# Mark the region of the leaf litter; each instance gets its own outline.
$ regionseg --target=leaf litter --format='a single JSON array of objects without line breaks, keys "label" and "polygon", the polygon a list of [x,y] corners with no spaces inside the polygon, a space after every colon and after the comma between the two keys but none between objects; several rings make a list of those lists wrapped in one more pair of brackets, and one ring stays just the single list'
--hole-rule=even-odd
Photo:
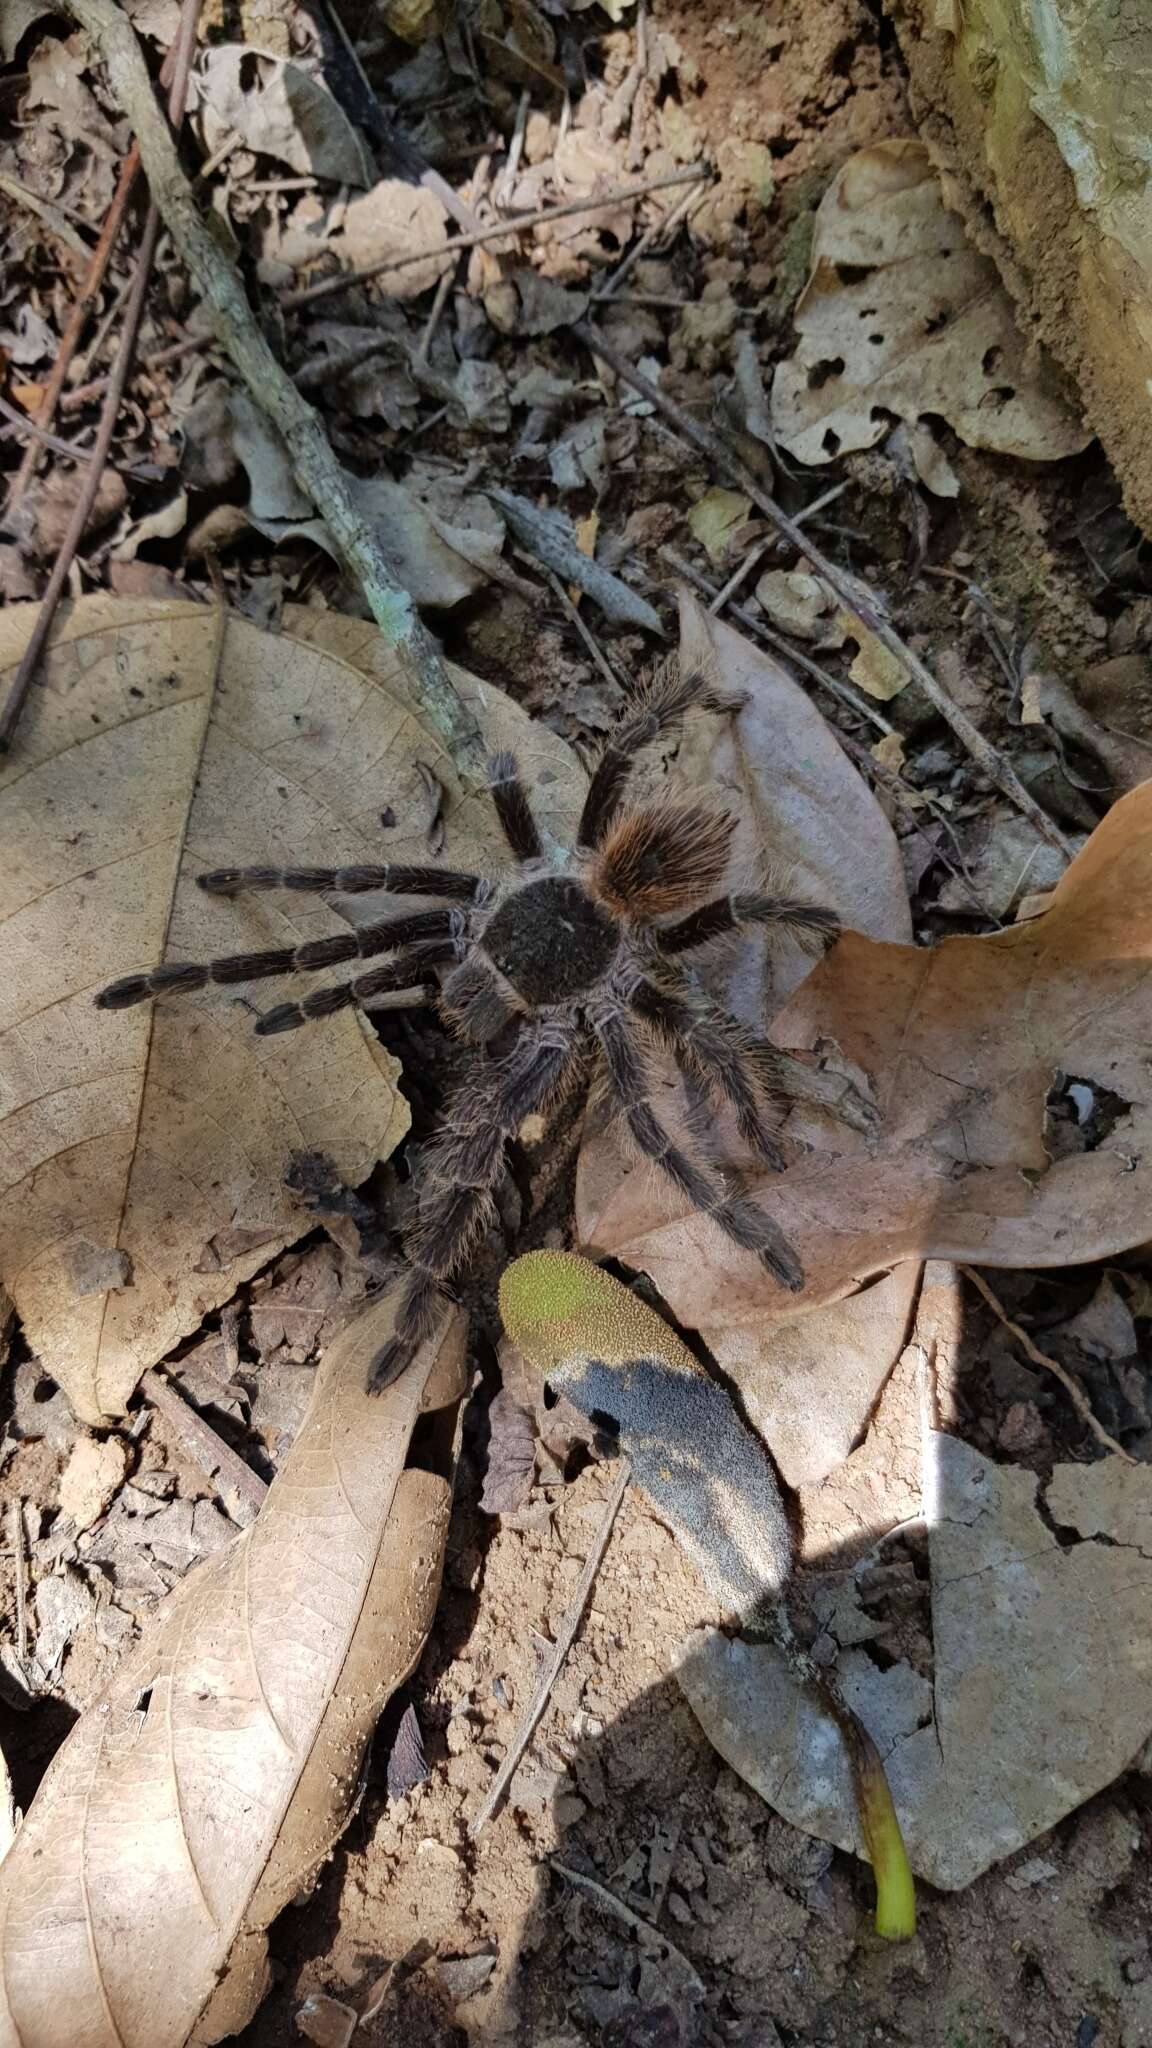
[{"label": "leaf litter", "polygon": [[[575,1650],[572,1690],[559,1697],[514,1825],[515,1845],[493,1840],[487,1865],[466,1876],[452,1862],[453,1831],[468,1800],[480,1798],[490,1755],[484,1749],[506,1733],[504,1700],[533,1679],[529,1617],[566,1610],[565,1566],[574,1565],[586,1537],[585,1521],[599,1514],[595,1467],[560,1490],[566,1448],[558,1427],[526,1504],[495,1534],[476,1525],[467,1499],[458,1508],[458,1540],[453,1541],[444,1632],[468,1635],[463,1652],[430,1660],[420,1687],[420,1709],[446,1721],[447,1761],[433,1749],[432,1774],[411,1816],[381,1812],[365,1848],[350,1853],[349,1884],[332,1879],[343,1930],[326,1962],[304,1964],[319,2025],[336,2004],[315,1994],[325,1982],[359,2006],[367,1994],[343,1992],[365,1953],[405,1957],[414,1923],[430,1934],[444,1970],[470,1960],[478,1938],[498,1952],[486,1991],[451,1978],[464,2002],[458,2022],[481,2039],[501,2003],[525,1995],[546,1976],[562,2036],[571,2024],[623,2026],[627,2039],[644,2023],[643,2005],[660,1998],[660,1986],[646,1951],[635,1974],[632,1953],[602,1933],[594,1944],[561,1904],[534,1954],[517,1969],[527,1858],[548,1856],[566,1831],[640,1913],[665,1911],[683,1936],[711,1986],[769,2031],[768,2010],[802,2039],[816,2021],[855,2039],[863,2010],[887,2024],[900,2013],[920,2039],[930,2016],[917,1989],[917,2013],[894,1988],[868,2007],[868,1991],[853,1990],[849,2012],[837,1987],[851,1969],[852,1894],[828,1851],[799,1841],[726,1772],[706,1795],[693,1777],[693,1759],[713,1785],[699,1740],[685,1748],[683,1712],[654,1686],[679,1631],[699,1620],[700,1588],[673,1552],[660,1546],[664,1531],[647,1516],[628,1513]],[[445,213],[432,193],[385,178],[348,201],[267,178],[269,163],[236,144],[207,183],[269,289],[291,283],[291,263],[385,260],[418,248],[434,252],[421,264],[389,272],[342,298],[340,349],[363,348],[380,321],[398,319],[399,346],[378,372],[329,370],[318,388],[341,459],[411,486],[414,478],[447,474],[456,494],[473,486],[477,455],[488,458],[488,473],[537,515],[558,495],[577,551],[639,599],[655,600],[651,627],[581,604],[584,621],[626,675],[652,651],[638,635],[660,623],[658,545],[685,529],[686,508],[724,476],[696,467],[685,492],[683,451],[668,448],[651,406],[619,392],[615,409],[601,403],[553,318],[568,315],[616,259],[601,223],[622,241],[673,211],[678,194],[602,208],[596,216],[543,224],[475,253],[429,323],[424,303],[405,311],[407,297],[416,299],[444,274]],[[632,35],[603,38],[604,80],[587,76],[559,138],[556,119],[536,102],[522,121],[524,149],[496,204],[529,211],[552,191],[592,193],[648,160],[654,148],[687,163],[710,139],[725,175],[711,192],[699,194],[672,249],[642,256],[633,266],[623,298],[689,296],[689,308],[597,302],[596,316],[633,360],[701,415],[729,419],[728,364],[743,365],[742,392],[761,384],[761,412],[745,422],[770,450],[777,436],[763,413],[762,381],[788,346],[783,327],[791,297],[804,278],[804,238],[816,196],[860,139],[871,141],[897,128],[905,113],[882,64],[874,77],[866,67],[877,58],[869,28],[847,23],[853,75],[827,95],[826,79],[847,25],[836,0],[817,6],[801,31],[750,19],[738,8],[719,43],[690,20],[679,26],[685,49],[662,22],[646,21],[647,63]],[[890,433],[883,452],[860,452],[834,472],[845,492],[841,549],[877,590],[898,583],[902,527],[919,532],[933,563],[950,560],[956,529],[939,525],[936,509],[914,514],[920,479],[932,490],[961,490],[959,532],[976,559],[954,564],[983,579],[1006,619],[1012,616],[1017,569],[1025,602],[1058,644],[1056,668],[1072,701],[1055,710],[1025,688],[1026,740],[1035,760],[1063,752],[1074,776],[1082,772],[1082,746],[1099,761],[1111,754],[1109,795],[1141,777],[1141,693],[1147,681],[1130,592],[1119,590],[1088,618],[1075,598],[1058,520],[1068,481],[1040,481],[1017,468],[998,481],[995,465],[972,461],[940,423],[945,409],[914,418]],[[728,1333],[759,1352],[770,1338],[776,1365],[750,1384],[799,1484],[809,1563],[821,1566],[846,1543],[866,1554],[879,1530],[914,1513],[920,1496],[921,1339],[931,1341],[922,1297],[912,1341],[905,1343],[916,1310],[916,1259],[786,1327]],[[904,689],[889,702],[892,774],[878,785],[882,807],[902,833],[920,940],[972,922],[962,863],[1008,916],[1019,902],[1034,842],[1012,841],[1013,814],[994,815],[969,772],[925,729],[923,707]],[[298,1426],[313,1342],[324,1343],[339,1315],[339,1289],[331,1301],[315,1243],[261,1275],[227,1310],[227,1330],[207,1330],[184,1360],[187,1382],[222,1423],[249,1415],[273,1460]],[[511,687],[549,723],[584,740],[607,725],[606,693],[573,627],[546,615],[547,592],[521,606],[526,585],[491,589],[480,578],[451,621],[450,646],[468,666]],[[119,1525],[121,1503],[131,1504],[132,1537],[123,1528],[113,1550],[120,1568],[134,1547],[150,1564],[152,1596],[212,1545],[214,1508],[176,1460],[169,1471],[134,1468],[104,1518],[83,1534],[95,1549]],[[1020,1361],[1018,1345],[998,1329],[990,1355],[994,1395],[988,1435],[984,1410],[974,1413],[939,1390],[945,1427],[971,1436],[994,1459],[1042,1462],[1055,1437],[1062,1448],[1063,1392]],[[1083,1330],[1052,1329],[1053,1304],[1078,1299],[1076,1276],[1037,1280],[1031,1300],[1035,1307],[1018,1307],[1017,1276],[997,1275],[997,1287],[1047,1350],[1082,1378],[1099,1413],[1134,1448],[1150,1423],[1141,1419],[1137,1373],[1125,1362],[1121,1333],[1103,1357]],[[979,1923],[957,1912],[941,1924],[998,1987],[997,2024],[1015,2014],[1017,2030],[1039,2026],[1041,2006],[1054,2035],[1076,2028],[1101,1984],[1133,2034],[1141,1984],[1094,1978],[1090,1995],[1070,1961],[1059,1998],[1078,2003],[1051,2020],[1058,1959],[1071,1944],[1049,1936],[1035,1944],[1045,1983],[1028,1986],[1027,2013],[1014,2004],[1019,1966],[999,1940],[990,1950],[980,1937]],[[372,60],[402,127],[419,120],[421,139],[448,156],[462,136],[482,138],[459,99],[469,68],[460,51],[433,37],[405,73]],[[307,595],[310,605],[332,596],[334,574],[304,540],[272,555],[233,504],[213,502],[209,515],[242,604],[262,581],[271,587],[262,614],[275,620],[284,596]],[[39,190],[41,151],[46,177],[82,219],[100,225],[115,159],[96,137],[27,121],[16,138],[17,167]],[[961,685],[984,728],[1002,735],[1005,725],[996,682],[976,655],[958,587],[955,604],[928,605],[918,571],[900,588],[896,615],[926,631],[930,644],[954,643]],[[62,1397],[30,1362],[18,1363],[19,1409],[51,1430],[57,1445],[19,1438],[2,1477],[51,1503],[54,1483],[39,1480],[35,1460],[68,1456],[76,1434]],[[174,295],[160,297],[135,391],[144,411],[128,410],[124,440],[163,470],[173,460],[163,441],[166,380],[151,369],[153,351],[189,332],[177,278]],[[1077,1075],[1062,1078],[1047,1111],[1045,1142],[1078,1150],[1106,1142],[1116,1103],[1108,1091]],[[418,1962],[390,1965],[387,2024],[443,2039],[453,2018]],[[316,58],[308,53],[310,29],[263,6],[242,11],[239,33],[287,60],[304,51],[302,62],[318,82]],[[47,1571],[66,1581],[77,1560],[52,1506],[27,1510],[33,1577]],[[180,573],[196,583],[200,558],[157,524],[142,536],[139,568],[165,590]],[[98,1602],[53,1684],[81,1705],[92,1684],[84,1658],[90,1628],[119,1629],[116,1609]],[[915,1539],[899,1537],[864,1582],[873,1589],[883,1584],[888,1610],[898,1610],[914,1574]],[[681,1824],[680,1810],[668,1809],[664,1787],[685,1787],[684,1847],[652,1849],[651,1895],[642,1873],[648,1865],[646,1790],[651,1783],[672,1838]],[[853,1612],[845,1594],[837,1610],[838,1642],[879,1641],[903,1655],[888,1618],[878,1639],[870,1613]],[[433,379],[418,387],[408,369],[419,337],[431,335],[430,367],[450,392],[448,426],[437,428]],[[157,491],[129,477],[133,531],[172,501],[177,472]],[[1091,1859],[1091,1819],[1072,1845],[1054,1836],[1048,1870],[1059,1867],[1071,1899],[1072,1868]],[[520,84],[487,79],[487,118],[513,132]],[[973,1909],[1001,1902],[1008,1924],[1030,1948],[1020,1902],[1040,1895],[980,1889]],[[214,1229],[195,1263],[210,1275],[235,1255],[242,1233]],[[98,1279],[102,1262],[120,1257],[90,1233],[69,1263],[72,1274]],[[754,105],[757,129],[785,152],[732,138],[734,94]],[[822,1081],[841,1071],[865,1094],[873,1078],[835,1049],[822,1045]],[[515,1449],[509,1481],[532,1486],[524,1418],[509,1417]],[[813,1104],[796,1126],[797,1144],[844,1136]],[[798,1422],[775,1403],[784,1376],[808,1377]],[[55,328],[63,308],[33,277],[28,301],[46,328]],[[863,871],[879,856],[884,901],[893,845],[865,829]],[[826,1398],[820,1379],[854,1343],[861,1362]],[[830,773],[824,822],[813,808],[808,833],[821,833],[848,786]],[[24,556],[3,568],[9,596],[33,594]],[[282,1995],[261,2024],[270,2041],[291,2027]],[[846,675],[847,656],[832,645],[815,647],[827,675]],[[99,95],[104,88],[78,41],[75,76]],[[297,337],[305,360],[325,344],[304,315]],[[1087,681],[1105,646],[1125,676]],[[98,532],[89,541],[88,570],[98,581],[108,560]],[[990,852],[973,860],[973,826],[991,816]],[[735,957],[723,978],[738,988],[755,986],[755,974]],[[786,503],[804,503],[812,481],[788,485],[789,457],[783,454]],[[931,1671],[931,1645],[911,1631],[916,1672]],[[354,255],[341,223],[362,212],[363,241]],[[746,569],[739,526],[722,573]],[[775,1002],[804,962],[778,962]],[[436,1042],[421,1029],[413,1085],[426,1087],[421,1058]],[[862,732],[852,713],[833,707],[849,745]],[[1088,830],[1101,805],[1097,797],[1071,823],[1078,834]],[[151,1458],[163,1419],[153,1414],[141,1454]],[[117,110],[99,101],[97,118],[118,138]],[[784,853],[805,865],[805,824]],[[818,124],[795,119],[788,109],[806,104],[821,109]],[[1123,1787],[1106,1808],[1103,1820],[1121,1826]],[[944,2030],[951,1985],[930,2002]],[[415,840],[438,797],[411,812]],[[914,807],[919,823],[907,835],[898,801]],[[819,1317],[842,1316],[834,1336],[818,1334]],[[543,347],[526,349],[527,327],[544,327]],[[486,217],[484,186],[462,188]],[[384,1029],[408,1064],[412,1042]],[[134,6],[134,19],[146,26],[161,10]],[[188,519],[202,522],[205,498],[191,498]],[[32,407],[39,387],[22,385],[18,403]],[[168,1564],[143,1544],[154,1528]],[[478,1618],[472,1611],[483,1556],[483,1598]],[[1059,864],[1037,876],[1048,890],[1059,880]],[[561,11],[550,11],[550,30],[568,34]],[[404,439],[418,428],[422,440],[413,457]],[[1081,705],[1107,722],[1092,732]],[[125,1443],[144,1417],[136,1414],[122,1432]],[[750,597],[752,619],[772,617]],[[887,900],[898,911],[906,901],[893,888]],[[339,2005],[336,2017],[346,2027],[351,2006]],[[964,513],[964,498],[979,509],[979,520]],[[224,945],[239,943],[233,918]],[[1139,1259],[1120,1285],[1139,1279]],[[764,736],[764,763],[770,759],[770,734]],[[853,1339],[851,1317],[866,1327]]]}]

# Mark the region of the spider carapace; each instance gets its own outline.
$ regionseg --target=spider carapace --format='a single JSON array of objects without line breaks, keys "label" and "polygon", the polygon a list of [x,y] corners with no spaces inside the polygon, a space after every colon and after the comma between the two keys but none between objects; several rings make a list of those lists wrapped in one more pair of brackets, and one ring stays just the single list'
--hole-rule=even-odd
[{"label": "spider carapace", "polygon": [[745,1143],[774,1170],[783,1165],[778,1136],[789,1104],[778,1053],[706,994],[682,959],[741,926],[776,927],[811,945],[827,945],[840,929],[833,910],[772,894],[723,892],[736,819],[714,806],[687,800],[628,801],[628,783],[640,749],[674,730],[688,706],[736,709],[701,676],[668,665],[630,702],[592,777],[572,853],[545,849],[513,757],[500,754],[490,764],[491,795],[515,864],[498,880],[434,867],[224,868],[198,878],[210,893],[279,889],[339,896],[370,891],[439,899],[437,907],[392,916],[298,947],[167,966],[113,983],[95,998],[104,1009],[126,1007],[151,996],[376,958],[379,965],[267,1011],[255,1024],[259,1034],[286,1031],[350,1005],[398,1007],[436,1000],[448,1025],[479,1052],[426,1151],[393,1340],[373,1367],[373,1386],[384,1387],[403,1370],[442,1312],[446,1287],[492,1220],[506,1142],[530,1114],[546,1112],[584,1075],[589,1052],[599,1053],[609,1088],[635,1147],[734,1243],[756,1256],[783,1287],[798,1290],[804,1277],[793,1250],[770,1216],[697,1151],[692,1138],[677,1142],[654,1106],[654,1054],[666,1051],[689,1086],[729,1106]]}]

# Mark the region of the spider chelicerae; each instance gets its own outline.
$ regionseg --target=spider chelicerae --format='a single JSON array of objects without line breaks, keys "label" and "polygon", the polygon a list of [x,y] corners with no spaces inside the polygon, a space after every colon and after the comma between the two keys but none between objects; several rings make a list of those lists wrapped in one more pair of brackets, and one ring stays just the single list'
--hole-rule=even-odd
[{"label": "spider chelicerae", "polygon": [[833,910],[769,893],[723,893],[736,819],[723,809],[686,799],[628,802],[628,782],[641,749],[673,731],[690,705],[728,712],[740,707],[701,676],[667,665],[638,693],[613,733],[591,780],[572,853],[545,848],[513,756],[500,753],[490,764],[490,792],[516,866],[496,881],[433,866],[220,869],[197,878],[203,889],[223,896],[254,888],[343,895],[372,891],[447,899],[443,906],[385,917],[348,932],[290,948],[162,967],[112,983],[95,998],[100,1008],[121,1009],[155,995],[316,969],[387,954],[381,965],[268,1010],[255,1024],[261,1035],[287,1031],[348,1006],[410,1006],[436,999],[449,1028],[484,1052],[453,1097],[424,1157],[424,1186],[406,1243],[409,1262],[391,1342],[374,1364],[372,1386],[382,1389],[403,1371],[443,1310],[446,1286],[492,1219],[506,1142],[530,1115],[551,1110],[583,1074],[589,1051],[598,1049],[611,1093],[636,1147],[673,1181],[688,1200],[789,1290],[804,1283],[798,1258],[771,1217],[700,1156],[693,1138],[677,1143],[654,1108],[653,1053],[665,1048],[690,1088],[729,1105],[744,1143],[774,1170],[783,1166],[779,1135],[789,1102],[779,1053],[708,996],[681,960],[742,926],[776,927],[811,945],[827,945],[840,929]]}]

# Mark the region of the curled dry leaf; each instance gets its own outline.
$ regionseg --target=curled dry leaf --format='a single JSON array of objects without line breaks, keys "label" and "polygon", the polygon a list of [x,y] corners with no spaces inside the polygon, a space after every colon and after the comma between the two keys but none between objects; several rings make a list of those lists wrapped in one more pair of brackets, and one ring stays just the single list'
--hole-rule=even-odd
[{"label": "curled dry leaf", "polygon": [[417,297],[435,285],[454,260],[448,252],[448,216],[440,201],[429,190],[398,179],[383,179],[346,207],[340,234],[331,238],[328,245],[353,268],[359,269],[411,256],[442,244],[446,253],[429,255],[424,261],[412,262],[373,281],[372,291],[397,300]]},{"label": "curled dry leaf", "polygon": [[779,443],[801,461],[818,464],[838,453],[872,447],[884,437],[894,416],[912,423],[929,414],[944,417],[966,444],[1032,460],[1054,460],[1080,451],[1092,439],[1059,393],[1053,374],[1026,354],[1010,301],[993,263],[968,244],[961,219],[947,209],[927,151],[915,140],[889,140],[860,152],[844,166],[817,208],[811,274],[794,314],[800,341],[793,357],[778,366],[772,388],[772,419]]},{"label": "curled dry leaf", "polygon": [[[883,944],[850,930],[808,978],[772,1027],[779,1044],[814,1048],[833,1041],[849,1064],[868,1076],[882,1119],[871,1141],[840,1128],[816,1133],[782,1176],[759,1175],[754,1191],[795,1244],[807,1274],[804,1301],[814,1306],[907,1258],[930,1255],[994,1266],[1052,1266],[1108,1257],[1146,1241],[1152,1180],[1152,1106],[1147,1059],[1152,913],[1152,783],[1145,783],[1113,808],[1069,868],[1040,916],[988,937],[949,939],[933,949]],[[650,1273],[680,1319],[698,1327],[751,1327],[779,1312],[780,1294],[764,1273],[649,1177],[633,1173],[581,1219],[585,1241]],[[1099,1108],[1092,1130],[1057,1144],[1047,1115],[1048,1098],[1071,1083],[1084,1085]]]},{"label": "curled dry leaf", "polygon": [[[139,1645],[83,1715],[52,1763],[0,1872],[0,2040],[23,2047],[164,2048],[217,2040],[245,2026],[268,1983],[265,1928],[313,1879],[349,1816],[364,1750],[380,1710],[420,1656],[435,1610],[450,1506],[454,1409],[465,1389],[463,1315],[457,1310],[400,1381],[376,1397],[365,1392],[370,1365],[392,1330],[392,1303],[374,1303],[337,1339],[323,1363],[306,1421],[254,1524],[162,1602]],[[441,1470],[405,1466],[412,1429],[423,1415],[436,1416]]]},{"label": "curled dry leaf", "polygon": [[[726,799],[738,818],[733,871],[739,886],[754,886],[767,865],[780,889],[834,906],[846,923],[884,939],[906,940],[911,923],[898,843],[879,807],[806,694],[776,662],[686,597],[681,602],[681,659],[714,675],[723,689],[747,700],[735,719],[696,713],[688,722],[675,767],[676,784]],[[766,1436],[788,1483],[815,1482],[847,1455],[904,1343],[916,1286],[917,1268],[911,1261],[854,1298],[834,1301],[814,1316],[771,1287],[760,1290],[755,1311],[743,1315],[747,1274],[732,1293],[732,1268],[717,1289],[707,1270],[716,1249],[704,1219],[681,1216],[680,1269],[674,1290],[667,1273],[648,1266],[682,1322],[701,1330],[713,1354],[741,1389],[750,1417]],[[675,1205],[667,1202],[658,1173],[628,1150],[617,1125],[588,1122],[578,1175],[577,1224],[583,1244],[647,1267],[649,1238],[657,1248]],[[809,970],[811,959],[788,941],[768,954],[766,995],[764,946],[743,945],[701,969],[716,995],[759,1029]],[[765,1198],[790,1234],[793,1220],[779,1199],[787,1178],[769,1180]],[[677,1121],[680,1093],[666,1071],[660,1113]],[[844,1066],[832,1048],[827,1079]],[[812,1133],[834,1142],[822,1119]],[[852,1280],[824,1295],[849,1293]]]},{"label": "curled dry leaf", "polygon": [[[427,859],[427,769],[443,794],[445,862],[461,869],[495,864],[501,843],[486,794],[464,796],[441,743],[406,706],[402,672],[375,627],[333,614],[288,609],[280,635],[228,618],[200,605],[84,599],[58,633],[13,754],[0,765],[0,919],[7,969],[0,996],[0,1266],[33,1348],[88,1421],[121,1411],[140,1376],[274,1254],[312,1226],[311,1212],[284,1179],[297,1153],[323,1152],[342,1184],[356,1186],[408,1127],[395,1064],[357,1013],[345,1011],[318,1028],[257,1040],[248,991],[223,988],[119,1012],[96,1010],[92,996],[112,978],[160,963],[301,943],[342,928],[323,900],[287,895],[214,899],[195,887],[195,874],[222,864],[324,864]],[[518,747],[550,827],[567,834],[583,777],[568,749],[493,689],[456,674],[494,748]],[[15,607],[0,620],[0,670],[15,667],[36,612]],[[85,1274],[104,1272],[102,1287],[76,1286],[80,1250]],[[267,1008],[279,985],[263,981],[250,991]],[[209,1240],[229,1254],[205,1260]],[[102,1267],[92,1252],[122,1255]]]},{"label": "curled dry leaf", "polygon": [[206,51],[195,75],[201,135],[206,150],[211,156],[234,135],[251,151],[276,159],[297,172],[340,184],[367,185],[372,177],[372,160],[355,128],[325,86],[295,62],[240,44],[221,44]]}]

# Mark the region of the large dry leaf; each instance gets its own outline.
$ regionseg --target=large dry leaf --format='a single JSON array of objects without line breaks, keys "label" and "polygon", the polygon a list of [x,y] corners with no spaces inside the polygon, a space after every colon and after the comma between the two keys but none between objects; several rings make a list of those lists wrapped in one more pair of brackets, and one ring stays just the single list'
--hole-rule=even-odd
[{"label": "large dry leaf", "polygon": [[465,1390],[463,1316],[458,1310],[398,1383],[377,1397],[365,1393],[369,1365],[393,1329],[392,1301],[371,1306],[336,1340],[322,1366],[307,1419],[254,1524],[163,1602],[138,1646],[84,1713],[50,1767],[13,1846],[0,1867],[0,2043],[3,2048],[171,2048],[218,2039],[245,2026],[267,1983],[265,1928],[313,1880],[355,1801],[362,1754],[383,1704],[416,1664],[435,1613],[451,1498],[450,1449],[442,1472],[405,1467],[411,1433],[421,1414],[439,1410],[449,1446],[451,1412]]},{"label": "large dry leaf", "polygon": [[[322,1151],[345,1183],[356,1184],[392,1149],[408,1125],[394,1063],[354,1012],[284,1037],[254,1038],[249,995],[267,1008],[282,984],[215,990],[118,1013],[96,1010],[92,996],[110,979],[160,962],[293,944],[342,928],[336,912],[319,900],[287,895],[218,900],[195,888],[196,873],[225,862],[326,864],[426,858],[433,789],[443,787],[445,863],[486,869],[504,856],[487,797],[462,795],[441,743],[406,707],[399,672],[376,628],[337,615],[291,610],[279,636],[229,619],[214,692],[219,620],[204,606],[91,599],[77,606],[57,636],[12,755],[0,765],[0,910],[6,971],[0,986],[0,1272],[24,1320],[29,1342],[87,1420],[120,1411],[143,1372],[313,1220],[283,1182],[295,1153]],[[550,829],[566,833],[584,779],[563,742],[528,721],[501,693],[458,675],[494,747],[517,746]],[[14,668],[35,615],[30,605],[0,618],[0,672]]]},{"label": "large dry leaf", "polygon": [[[848,1647],[837,1661],[840,1688],[881,1749],[913,1869],[941,1888],[957,1890],[1049,1829],[1129,1767],[1152,1733],[1149,1642],[1152,1623],[1152,1472],[1112,1456],[1091,1465],[1059,1464],[1044,1484],[1032,1471],[996,1463],[956,1438],[929,1433],[925,1443],[935,1669],[932,1682],[902,1661],[880,1670],[864,1648]],[[836,1730],[778,1649],[699,1630],[683,1645],[677,1678],[711,1741],[733,1768],[796,1826],[859,1853],[862,1847],[848,1760]],[[848,1603],[829,1623],[830,1638],[860,1645],[873,1630],[848,1588]]]},{"label": "large dry leaf", "polygon": [[[1146,1240],[1152,1185],[1152,1094],[1148,1058],[1152,995],[1152,783],[1145,783],[1112,809],[1068,870],[1041,916],[988,937],[950,939],[933,949],[881,944],[850,931],[800,988],[772,1030],[781,1045],[812,1046],[829,1039],[868,1077],[883,1120],[874,1139],[826,1126],[782,1176],[759,1176],[755,1192],[794,1242],[807,1274],[804,1302],[815,1305],[908,1257],[933,1255],[995,1266],[1063,1265],[1111,1256]],[[650,1175],[632,1174],[598,1210],[582,1214],[582,1235],[600,1250],[649,1271],[680,1319],[695,1326],[752,1327],[779,1308],[780,1292],[759,1266]],[[1047,1129],[1046,1100],[1068,1079],[1081,1085],[1094,1119],[1072,1149]]]},{"label": "large dry leaf", "polygon": [[[685,597],[681,609],[681,658],[705,669],[729,691],[745,696],[745,707],[735,720],[699,715],[689,720],[674,769],[677,786],[727,799],[738,816],[733,873],[752,879],[768,865],[783,889],[836,906],[845,922],[882,939],[906,940],[911,924],[899,848],[886,819],[824,719],[779,664]],[[740,1387],[751,1418],[769,1442],[784,1476],[792,1486],[816,1481],[848,1453],[903,1345],[917,1286],[917,1266],[911,1261],[854,1298],[829,1303],[818,1315],[796,1313],[793,1298],[776,1289],[771,1312],[735,1329],[738,1317],[715,1316],[707,1277],[697,1270],[702,1238],[677,1291],[676,1313],[702,1331],[716,1359]],[[591,1122],[582,1153],[577,1191],[580,1239],[601,1250],[616,1249],[630,1264],[656,1205],[664,1201],[661,1175],[628,1147],[617,1122]],[[769,949],[765,994],[765,946],[753,943],[703,969],[717,995],[759,1028],[810,969],[811,958],[791,943]],[[669,1117],[678,1115],[678,1090],[665,1066],[663,1091]]]},{"label": "large dry leaf", "polygon": [[1092,438],[1061,397],[1050,372],[1027,356],[1009,299],[993,263],[968,244],[961,219],[947,210],[929,155],[917,140],[890,140],[860,152],[843,167],[817,209],[811,275],[796,309],[795,324],[801,339],[793,357],[777,367],[772,388],[772,422],[781,445],[803,462],[822,463],[833,454],[872,447],[888,432],[893,415],[912,424],[926,415],[940,415],[967,444],[1033,460],[1053,460],[1082,450]]}]

